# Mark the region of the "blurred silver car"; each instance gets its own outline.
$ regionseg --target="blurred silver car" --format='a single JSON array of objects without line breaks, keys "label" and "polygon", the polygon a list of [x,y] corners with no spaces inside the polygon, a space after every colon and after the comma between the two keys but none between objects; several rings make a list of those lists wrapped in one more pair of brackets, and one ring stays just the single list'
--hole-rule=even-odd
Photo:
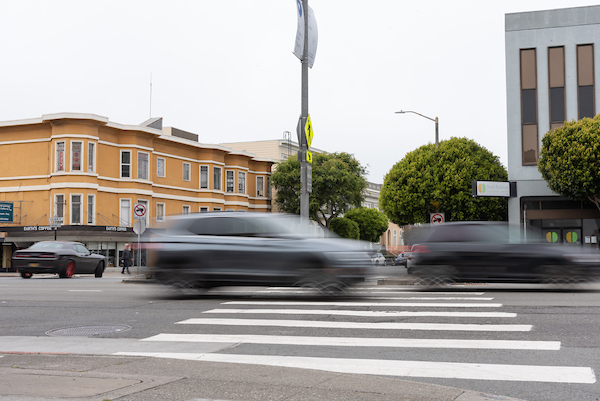
[{"label": "blurred silver car", "polygon": [[148,244],[150,251],[149,266],[156,280],[163,284],[187,288],[208,288],[220,286],[260,286],[267,285],[312,287],[323,293],[339,292],[347,286],[364,280],[370,261],[365,242],[344,239],[295,215],[265,213],[216,212],[192,214],[171,218],[164,233],[152,236]]}]

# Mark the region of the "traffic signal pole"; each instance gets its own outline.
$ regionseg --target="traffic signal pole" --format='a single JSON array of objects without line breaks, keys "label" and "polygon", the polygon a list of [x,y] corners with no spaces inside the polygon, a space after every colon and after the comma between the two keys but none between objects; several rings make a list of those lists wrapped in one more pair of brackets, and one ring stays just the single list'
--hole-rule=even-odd
[{"label": "traffic signal pole", "polygon": [[304,133],[306,123],[308,116],[308,71],[309,67],[308,56],[308,49],[309,43],[308,36],[308,0],[302,0],[302,4],[304,21],[304,37],[303,54],[301,64],[302,68],[301,79],[302,80],[301,101],[300,132],[300,139],[301,171],[300,218],[309,219],[309,192],[307,187],[308,183],[308,163],[306,157],[308,149],[307,139]]}]

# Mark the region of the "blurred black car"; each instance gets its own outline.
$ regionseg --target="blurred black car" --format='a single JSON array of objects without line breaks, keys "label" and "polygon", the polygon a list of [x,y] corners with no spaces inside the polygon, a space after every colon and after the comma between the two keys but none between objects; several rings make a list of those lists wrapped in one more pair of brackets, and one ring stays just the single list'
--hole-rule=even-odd
[{"label": "blurred black car", "polygon": [[18,270],[23,278],[31,278],[33,274],[48,273],[58,274],[60,278],[69,278],[76,274],[93,274],[97,277],[102,277],[105,267],[105,258],[104,256],[91,253],[84,245],[78,242],[44,241],[33,244],[30,248],[16,251],[12,257],[12,266]]},{"label": "blurred black car", "polygon": [[405,253],[401,253],[393,260],[392,265],[396,266],[400,265],[406,267],[407,265],[407,259],[404,254]]},{"label": "blurred black car", "polygon": [[540,243],[529,243],[521,241],[519,233],[510,233],[509,226],[504,223],[476,222],[462,222],[437,225],[428,228],[422,242],[411,248],[411,262],[408,267],[410,273],[420,277],[421,281],[426,284],[437,284],[455,281],[464,282],[523,282],[570,283],[587,281],[598,277],[598,259],[584,257],[581,252],[581,248]]},{"label": "blurred black car", "polygon": [[156,280],[167,285],[186,288],[208,288],[220,286],[260,286],[267,285],[312,287],[323,293],[338,292],[347,286],[364,280],[370,261],[365,242],[343,239],[325,229],[312,225],[296,216],[284,214],[229,212],[211,212],[185,215],[171,218],[164,233],[156,235],[149,240],[149,266]]}]

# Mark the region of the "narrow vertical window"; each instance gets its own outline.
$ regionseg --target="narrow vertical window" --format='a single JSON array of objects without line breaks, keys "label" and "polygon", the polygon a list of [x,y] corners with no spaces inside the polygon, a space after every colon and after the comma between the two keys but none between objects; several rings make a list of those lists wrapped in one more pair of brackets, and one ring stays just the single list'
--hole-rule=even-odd
[{"label": "narrow vertical window", "polygon": [[65,142],[57,142],[56,145],[56,172],[65,171]]},{"label": "narrow vertical window", "polygon": [[157,173],[156,171],[157,177],[165,178],[166,176],[166,159],[158,157],[157,158]]},{"label": "narrow vertical window", "polygon": [[189,214],[190,214],[190,206],[186,205],[184,205],[182,209],[182,214],[186,215]]},{"label": "narrow vertical window", "polygon": [[88,146],[88,166],[87,170],[90,174],[95,172],[95,156],[96,158],[95,151],[95,143],[89,141]]},{"label": "narrow vertical window", "polygon": [[131,226],[131,200],[129,199],[121,199],[120,202],[120,226],[123,227],[127,227]]},{"label": "narrow vertical window", "polygon": [[260,176],[256,178],[256,188],[257,192],[256,196],[260,197],[264,197],[265,196],[264,187],[264,177]]},{"label": "narrow vertical window", "polygon": [[549,47],[548,52],[549,88],[550,120],[550,129],[553,130],[563,125],[565,118],[565,68],[564,47]]},{"label": "narrow vertical window", "polygon": [[226,192],[231,193],[235,192],[234,191],[234,171],[230,170],[227,170],[226,173]]},{"label": "narrow vertical window", "polygon": [[88,225],[92,225],[94,224],[94,220],[95,210],[94,212],[95,196],[93,195],[88,195],[87,198],[87,223]]},{"label": "narrow vertical window", "polygon": [[587,45],[577,45],[577,62],[578,96],[578,119],[581,119],[585,117],[593,118],[595,114],[594,81],[594,64],[593,60],[594,54],[594,49],[592,44]]},{"label": "narrow vertical window", "polygon": [[533,165],[537,164],[539,147],[538,134],[537,107],[537,84],[536,49],[522,49],[520,52],[521,74],[520,72],[521,82],[521,105],[522,127],[522,165]]},{"label": "narrow vertical window", "polygon": [[81,161],[82,157],[82,142],[72,142],[71,145],[71,171],[81,171],[82,169]]},{"label": "narrow vertical window", "polygon": [[138,161],[137,172],[138,170],[137,178],[139,179],[148,180],[149,178],[149,154],[144,152],[138,152]]},{"label": "narrow vertical window", "polygon": [[71,224],[74,225],[80,225],[81,223],[81,210],[82,212],[81,204],[81,195],[71,195]]},{"label": "narrow vertical window", "polygon": [[213,189],[221,191],[222,189],[222,171],[221,167],[213,167]]},{"label": "narrow vertical window", "polygon": [[121,178],[131,178],[131,151],[121,151]]},{"label": "narrow vertical window", "polygon": [[183,180],[186,181],[190,181],[191,179],[190,174],[190,170],[191,166],[190,163],[183,162]]},{"label": "narrow vertical window", "polygon": [[268,199],[269,198],[271,198],[271,183],[270,176],[268,176],[267,179],[267,184],[266,190]]},{"label": "narrow vertical window", "polygon": [[64,211],[65,199],[63,194],[57,194],[59,195],[55,195],[55,199],[54,216],[64,218]]},{"label": "narrow vertical window", "polygon": [[200,166],[200,188],[207,189],[208,187],[208,166]]},{"label": "narrow vertical window", "polygon": [[156,206],[156,219],[161,222],[165,221],[165,204],[163,203],[157,203]]},{"label": "narrow vertical window", "polygon": [[245,194],[246,192],[246,173],[244,172],[238,172],[238,193]]},{"label": "narrow vertical window", "polygon": [[148,201],[146,200],[142,200],[138,199],[136,203],[141,204],[145,207],[146,211],[145,218],[145,224],[147,228],[149,225],[149,216],[148,209],[149,211],[148,205]]}]

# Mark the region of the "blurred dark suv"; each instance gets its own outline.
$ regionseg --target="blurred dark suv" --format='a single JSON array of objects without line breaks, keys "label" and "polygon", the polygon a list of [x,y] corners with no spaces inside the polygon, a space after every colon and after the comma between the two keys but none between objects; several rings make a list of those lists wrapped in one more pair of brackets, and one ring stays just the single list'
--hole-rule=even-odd
[{"label": "blurred dark suv", "polygon": [[219,286],[260,286],[267,285],[312,287],[323,293],[336,292],[347,286],[364,280],[370,261],[365,242],[343,239],[323,228],[293,215],[264,213],[216,212],[185,215],[171,218],[165,232],[154,236],[149,240],[150,256],[150,267],[155,278],[161,283],[177,287],[208,288]]},{"label": "blurred dark suv", "polygon": [[467,282],[471,281],[486,282],[543,282],[550,283],[579,282],[598,278],[598,259],[584,257],[581,247],[565,246],[555,244],[533,243],[521,241],[518,229],[511,234],[508,224],[485,222],[458,222],[432,226],[426,229],[420,243],[412,247],[409,273],[419,276],[424,283],[433,284],[455,281]]}]

